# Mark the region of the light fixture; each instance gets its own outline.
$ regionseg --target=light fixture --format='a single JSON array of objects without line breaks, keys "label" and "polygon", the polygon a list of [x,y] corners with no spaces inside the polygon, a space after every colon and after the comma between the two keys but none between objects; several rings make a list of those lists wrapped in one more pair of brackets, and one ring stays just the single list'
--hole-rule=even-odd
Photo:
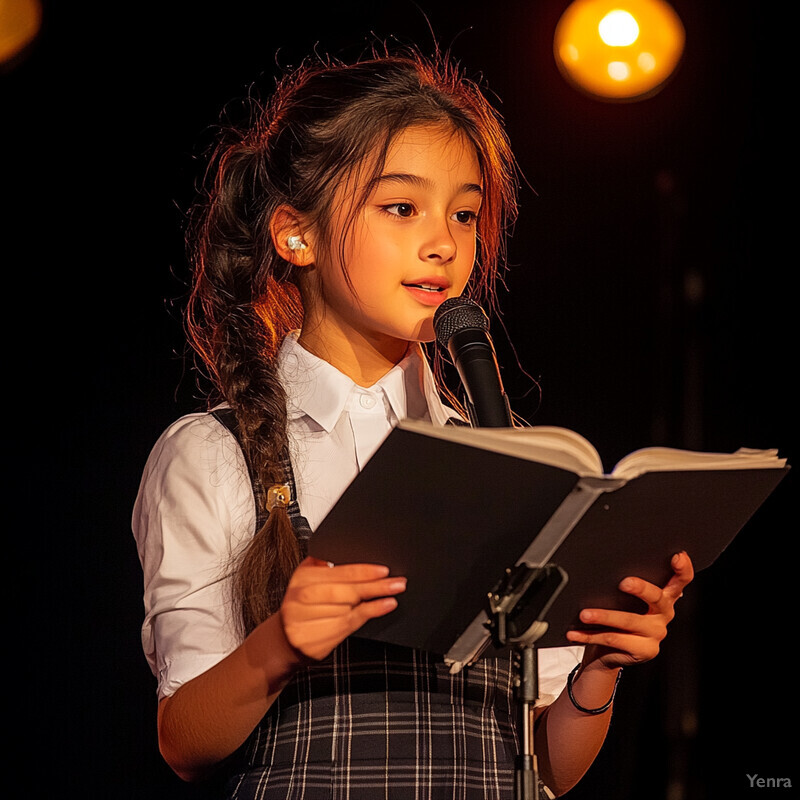
[{"label": "light fixture", "polygon": [[607,101],[627,101],[644,99],[659,91],[678,65],[684,49],[686,35],[682,22],[672,7],[663,0],[574,0],[565,11],[557,24],[554,40],[554,55],[560,70],[570,84],[591,96]]},{"label": "light fixture", "polygon": [[0,0],[0,66],[10,62],[16,58],[34,41],[38,34],[41,26],[42,10],[40,0]]}]

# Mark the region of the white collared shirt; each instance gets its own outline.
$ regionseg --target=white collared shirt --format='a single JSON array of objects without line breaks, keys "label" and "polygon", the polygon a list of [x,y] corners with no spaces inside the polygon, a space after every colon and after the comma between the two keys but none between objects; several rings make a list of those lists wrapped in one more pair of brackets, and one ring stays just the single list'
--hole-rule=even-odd
[{"label": "white collared shirt", "polygon": [[[208,413],[188,414],[169,426],[156,443],[146,465],[131,521],[144,574],[144,620],[141,637],[146,657],[158,681],[159,698],[173,693],[183,683],[212,667],[240,643],[231,615],[228,570],[234,556],[251,539],[255,526],[255,508],[247,469],[239,445],[219,421]],[[441,425],[458,415],[441,402],[428,364],[418,345],[377,383],[368,388],[360,387],[328,363],[307,352],[298,344],[296,334],[289,334],[280,349],[278,366],[287,397],[289,446],[300,509],[313,531],[398,421],[405,418],[426,419]],[[550,671],[559,684],[580,656],[580,648],[561,648],[539,655],[541,693],[550,692]]]},{"label": "white collared shirt", "polygon": [[359,386],[329,363],[311,354],[299,345],[295,333],[285,339],[279,355],[279,371],[287,393],[289,445],[300,509],[314,530],[396,424],[403,419],[428,419],[441,426],[459,415],[442,404],[430,369],[418,346],[376,383],[368,388]]}]

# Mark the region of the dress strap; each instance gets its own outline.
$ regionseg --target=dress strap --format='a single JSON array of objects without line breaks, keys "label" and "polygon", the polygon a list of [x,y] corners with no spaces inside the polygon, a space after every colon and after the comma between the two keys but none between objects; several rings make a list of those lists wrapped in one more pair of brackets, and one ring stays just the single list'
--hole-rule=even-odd
[{"label": "dress strap", "polygon": [[[297,499],[296,483],[290,457],[286,451],[281,463],[285,481],[291,491],[292,500],[286,508],[297,538],[304,545],[310,537],[312,532],[308,522],[301,512]],[[260,530],[269,515],[265,502],[266,490],[245,454],[246,461],[254,495],[256,508],[256,530]],[[210,413],[232,433],[241,447],[238,422],[234,410],[230,408],[219,408]]]}]

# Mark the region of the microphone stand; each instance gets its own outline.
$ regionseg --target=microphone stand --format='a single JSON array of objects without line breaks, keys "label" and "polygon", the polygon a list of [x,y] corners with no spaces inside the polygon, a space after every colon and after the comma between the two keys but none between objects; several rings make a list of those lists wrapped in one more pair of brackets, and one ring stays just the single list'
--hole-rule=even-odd
[{"label": "microphone stand", "polygon": [[[515,761],[515,800],[541,800],[553,795],[540,788],[536,758],[533,747],[532,711],[538,698],[538,670],[536,642],[548,629],[544,618],[552,603],[567,581],[566,571],[555,565],[535,566],[523,562],[508,570],[489,597],[490,617],[488,625],[495,646],[499,651],[511,646],[515,689],[519,711],[520,751]],[[485,312],[473,301],[463,297],[446,299],[437,310],[433,321],[438,343],[448,351],[459,375],[471,424],[475,427],[504,428],[514,425],[508,398],[504,390]]]},{"label": "microphone stand", "polygon": [[552,603],[568,580],[566,572],[559,566],[552,564],[539,567],[523,563],[506,570],[506,574],[489,596],[490,621],[489,628],[494,646],[500,650],[511,646],[521,745],[515,763],[515,800],[541,800],[554,797],[547,790],[540,788],[531,714],[538,697],[538,663],[536,643],[547,630],[548,624],[544,618]]}]

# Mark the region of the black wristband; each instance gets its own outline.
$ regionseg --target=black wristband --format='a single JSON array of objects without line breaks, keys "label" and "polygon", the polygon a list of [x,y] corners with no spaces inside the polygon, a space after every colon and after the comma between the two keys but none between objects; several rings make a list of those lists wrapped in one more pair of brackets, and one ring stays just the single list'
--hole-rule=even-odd
[{"label": "black wristband", "polygon": [[621,668],[618,672],[610,699],[602,706],[592,709],[586,708],[579,704],[576,700],[573,693],[573,681],[576,674],[582,665],[578,664],[570,673],[567,680],[567,689],[569,698],[575,708],[580,712],[591,715],[598,715],[603,713],[610,708],[614,700],[622,672]]}]

